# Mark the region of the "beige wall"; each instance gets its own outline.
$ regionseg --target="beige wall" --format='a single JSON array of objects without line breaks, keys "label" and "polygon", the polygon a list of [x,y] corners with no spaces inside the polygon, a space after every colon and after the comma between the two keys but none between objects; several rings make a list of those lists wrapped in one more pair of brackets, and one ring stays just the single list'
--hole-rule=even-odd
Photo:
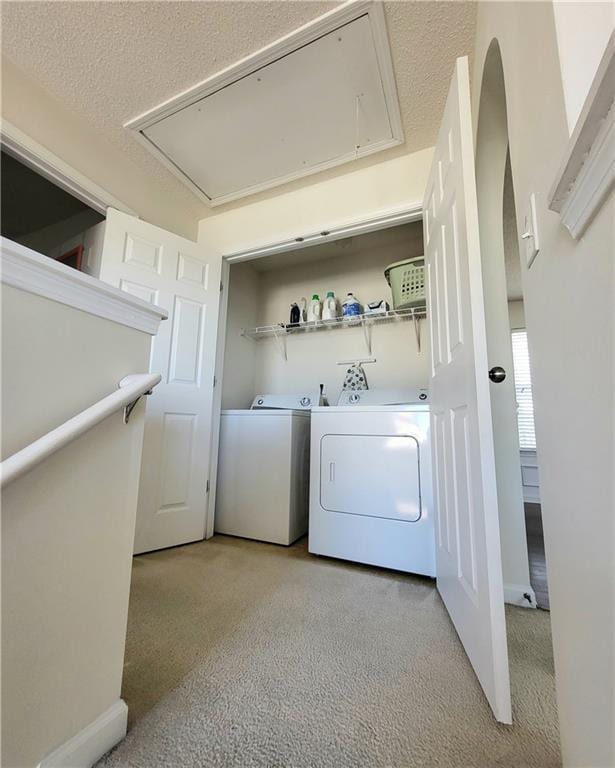
[{"label": "beige wall", "polygon": [[[3,56],[2,63],[2,117],[136,212],[146,221],[195,240],[198,220],[203,214],[204,206],[187,190],[180,189],[176,196],[162,193],[155,181],[145,177],[123,154],[97,134],[94,128],[66,108]],[[161,168],[160,173],[168,173]]]},{"label": "beige wall", "polygon": [[525,320],[524,305],[522,300],[508,301],[508,309],[510,328],[512,330],[525,328]]},{"label": "beige wall", "polygon": [[322,181],[307,181],[305,186],[253,203],[248,203],[238,208],[201,220],[199,227],[199,241],[210,245],[225,255],[328,229],[350,222],[361,221],[392,209],[421,205],[433,150],[428,149],[415,153],[406,155]]},{"label": "beige wall", "polygon": [[[258,343],[256,383],[258,390],[264,392],[298,391],[302,389],[317,390],[320,383],[324,383],[330,402],[335,403],[340,395],[346,367],[336,365],[338,360],[374,357],[378,362],[364,366],[370,388],[424,386],[428,384],[429,341],[427,324],[422,320],[422,352],[418,351],[412,322],[375,325],[372,330],[372,352],[370,356],[360,327],[292,336],[287,341],[288,361],[284,361],[272,342]],[[385,236],[394,230],[363,236],[363,245],[346,257],[341,247],[339,256],[317,262],[264,273],[260,284],[259,325],[288,320],[290,302],[318,293],[322,300],[330,289],[342,301],[350,290],[364,306],[368,301],[384,298],[391,304],[391,292],[384,276],[384,269],[391,263],[423,254],[422,221],[412,225],[407,239],[399,242]]]},{"label": "beige wall", "polygon": [[613,223],[615,207],[612,195],[578,243],[571,239],[557,215],[547,209],[546,199],[566,149],[569,131],[552,3],[479,3],[473,94],[476,122],[486,50],[495,36],[502,52],[506,90],[512,171],[517,207],[517,230],[520,234],[531,191],[536,193],[541,250],[531,269],[522,266],[525,311],[532,362],[535,411],[559,712],[565,766],[609,766],[615,763],[613,682],[615,678],[613,643],[615,592],[613,552],[613,467],[615,463],[613,440],[614,347],[613,342]]},{"label": "beige wall", "polygon": [[224,365],[222,373],[223,385],[221,408],[226,409],[249,407],[255,395],[255,387],[257,343],[241,335],[241,329],[256,326],[258,321],[259,276],[250,262],[236,264],[231,268],[225,338]]},{"label": "beige wall", "polygon": [[[143,406],[141,402],[126,426],[119,411],[6,487],[2,497],[2,765],[32,768],[58,747],[63,745],[120,700],[137,493],[143,431]],[[129,373],[147,371],[151,336],[29,293],[2,286],[2,396],[3,414],[2,453],[3,459],[116,389],[119,380]]]}]

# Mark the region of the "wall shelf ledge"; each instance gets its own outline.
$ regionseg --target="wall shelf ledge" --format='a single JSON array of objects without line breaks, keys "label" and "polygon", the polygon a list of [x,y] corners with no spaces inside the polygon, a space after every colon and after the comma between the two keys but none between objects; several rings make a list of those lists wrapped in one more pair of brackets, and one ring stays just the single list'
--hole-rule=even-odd
[{"label": "wall shelf ledge", "polygon": [[242,329],[241,335],[248,338],[258,341],[269,338],[274,338],[280,347],[282,355],[286,360],[286,338],[291,335],[302,334],[324,331],[331,331],[335,329],[361,328],[364,334],[368,351],[371,356],[371,329],[375,325],[413,320],[418,347],[420,352],[420,321],[427,317],[426,307],[418,307],[405,309],[391,310],[384,313],[367,313],[350,317],[341,317],[331,320],[324,320],[309,322],[294,326],[281,323]]}]

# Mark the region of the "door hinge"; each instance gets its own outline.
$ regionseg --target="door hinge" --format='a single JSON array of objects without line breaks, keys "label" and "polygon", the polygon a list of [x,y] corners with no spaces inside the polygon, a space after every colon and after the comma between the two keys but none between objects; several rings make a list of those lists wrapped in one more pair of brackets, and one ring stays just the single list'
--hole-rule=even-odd
[{"label": "door hinge", "polygon": [[224,282],[220,281],[220,292],[222,292],[224,287],[223,283]]},{"label": "door hinge", "polygon": [[206,493],[209,493],[210,489],[210,484],[209,480],[207,480],[206,485]]},{"label": "door hinge", "polygon": [[217,379],[215,375],[214,374],[213,381],[213,387],[215,388],[217,383]]}]

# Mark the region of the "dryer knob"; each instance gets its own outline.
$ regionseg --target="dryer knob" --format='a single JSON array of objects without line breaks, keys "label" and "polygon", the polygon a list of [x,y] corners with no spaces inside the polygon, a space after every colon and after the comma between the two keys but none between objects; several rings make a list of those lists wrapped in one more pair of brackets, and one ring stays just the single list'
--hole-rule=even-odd
[{"label": "dryer knob", "polygon": [[423,392],[419,394],[419,400],[426,400],[427,398],[427,394]]},{"label": "dryer knob", "polygon": [[360,400],[360,395],[356,394],[352,394],[351,396],[350,394],[349,401],[350,403],[355,404],[359,402]]},{"label": "dryer knob", "polygon": [[265,401],[261,398],[260,397],[257,401],[258,406],[259,405],[262,405],[264,402]]},{"label": "dryer knob", "polygon": [[311,398],[307,397],[303,397],[300,401],[301,405],[305,406],[309,406],[311,403]]}]

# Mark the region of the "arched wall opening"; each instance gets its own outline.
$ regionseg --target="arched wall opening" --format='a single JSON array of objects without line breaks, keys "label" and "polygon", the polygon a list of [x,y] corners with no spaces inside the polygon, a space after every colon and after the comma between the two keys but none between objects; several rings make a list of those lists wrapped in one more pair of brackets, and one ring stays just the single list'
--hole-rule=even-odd
[{"label": "arched wall opening", "polygon": [[[536,604],[530,578],[521,467],[509,308],[509,299],[522,300],[514,195],[510,165],[505,82],[500,48],[496,38],[490,44],[485,60],[479,104],[476,144],[476,178],[489,369],[500,365],[507,373],[503,382],[490,384],[493,425],[503,577],[506,602],[522,605]],[[506,263],[512,264],[517,259],[518,285],[512,288],[507,281]]]}]

